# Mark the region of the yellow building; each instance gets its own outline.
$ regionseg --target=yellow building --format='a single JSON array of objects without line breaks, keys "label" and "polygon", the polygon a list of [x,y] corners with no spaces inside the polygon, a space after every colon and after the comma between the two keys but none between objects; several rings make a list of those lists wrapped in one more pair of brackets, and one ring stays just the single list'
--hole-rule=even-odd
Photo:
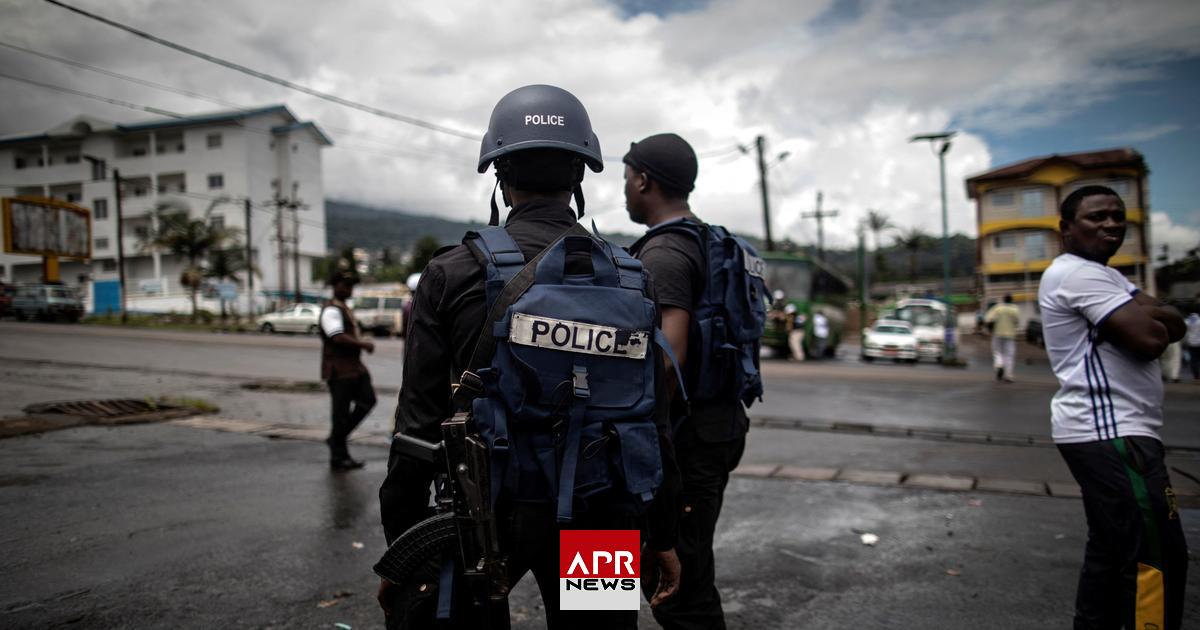
[{"label": "yellow building", "polygon": [[1001,167],[966,179],[968,196],[976,202],[978,235],[977,260],[985,306],[1000,301],[1005,294],[1012,294],[1022,314],[1022,323],[1036,313],[1037,289],[1042,273],[1062,251],[1058,209],[1062,200],[1073,191],[1083,186],[1097,184],[1111,188],[1120,195],[1126,206],[1128,228],[1124,244],[1109,263],[1143,289],[1153,280],[1148,257],[1148,173],[1143,156],[1135,150],[1126,148],[1040,157]]}]

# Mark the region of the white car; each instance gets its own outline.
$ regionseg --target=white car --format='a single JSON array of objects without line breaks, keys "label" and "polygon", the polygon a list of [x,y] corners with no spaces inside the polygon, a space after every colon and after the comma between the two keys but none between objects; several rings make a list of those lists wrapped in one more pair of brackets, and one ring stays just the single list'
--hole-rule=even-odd
[{"label": "white car", "polygon": [[317,334],[319,327],[319,322],[321,306],[314,304],[303,303],[289,306],[275,312],[264,314],[258,318],[258,326],[260,331],[265,333],[282,332],[297,332],[311,334]]},{"label": "white car", "polygon": [[918,342],[911,325],[901,320],[882,319],[877,321],[870,329],[863,329],[861,357],[863,361],[871,362],[876,358],[883,358],[914,363],[918,361]]}]

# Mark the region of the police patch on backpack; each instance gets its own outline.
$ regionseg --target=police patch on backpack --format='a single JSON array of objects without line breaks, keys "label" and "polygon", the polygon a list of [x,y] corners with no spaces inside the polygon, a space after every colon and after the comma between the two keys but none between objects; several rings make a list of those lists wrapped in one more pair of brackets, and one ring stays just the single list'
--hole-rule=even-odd
[{"label": "police patch on backpack", "polygon": [[[656,325],[656,306],[647,294],[642,264],[608,241],[573,232],[552,244],[534,265],[532,283],[491,325],[496,349],[489,366],[477,371],[484,392],[472,402],[473,417],[480,434],[489,444],[493,474],[493,497],[504,491],[518,501],[555,501],[558,521],[570,521],[574,502],[611,489],[622,490],[644,502],[652,499],[663,477],[655,416],[658,363],[651,342],[670,351]],[[490,313],[506,285],[519,273],[530,274],[518,247],[502,227],[489,227],[465,239],[486,270],[485,293]],[[567,272],[568,257],[591,259],[590,273]]]},{"label": "police patch on backpack", "polygon": [[568,352],[579,352],[596,355],[640,360],[645,358],[649,333],[643,330],[625,330],[613,327],[513,312],[511,320],[509,338],[510,343],[553,349]]}]

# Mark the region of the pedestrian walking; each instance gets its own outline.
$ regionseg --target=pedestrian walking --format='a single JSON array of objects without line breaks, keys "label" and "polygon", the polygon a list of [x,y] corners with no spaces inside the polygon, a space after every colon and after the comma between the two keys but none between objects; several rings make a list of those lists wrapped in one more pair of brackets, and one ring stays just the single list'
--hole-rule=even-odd
[{"label": "pedestrian walking", "polygon": [[818,359],[825,358],[828,351],[829,336],[830,332],[828,319],[821,311],[814,311],[813,315],[813,319],[814,357]]},{"label": "pedestrian walking", "polygon": [[[518,88],[501,99],[493,111],[477,164],[480,174],[494,166],[498,187],[509,210],[503,228],[493,195],[491,227],[467,235],[463,244],[439,252],[424,270],[415,293],[395,430],[428,441],[440,441],[440,423],[460,410],[454,401],[466,399],[481,437],[488,442],[493,492],[491,504],[511,586],[531,571],[540,589],[548,628],[636,628],[638,611],[559,611],[559,532],[564,529],[643,530],[643,555],[658,563],[663,575],[650,604],[655,607],[678,588],[678,560],[675,553],[679,475],[672,448],[666,378],[656,341],[656,313],[641,265],[621,249],[591,234],[576,222],[585,209],[581,185],[585,167],[599,173],[603,167],[600,146],[584,106],[570,93],[554,86],[535,85]],[[455,580],[439,582],[436,566],[433,574],[403,585],[382,582],[379,596],[390,628],[431,628],[435,617],[450,627],[480,627],[440,583],[462,592]],[[394,443],[380,497],[383,526],[389,543],[427,515],[435,467],[406,456]],[[472,359],[486,335],[494,339],[494,353]],[[533,283],[523,292],[503,291],[516,279]],[[578,214],[568,206],[573,195]]]},{"label": "pedestrian walking", "polygon": [[1178,510],[1164,461],[1164,448],[1158,433],[1163,423],[1163,385],[1157,360],[1169,344],[1184,337],[1184,320],[1176,310],[1143,293],[1107,263],[1124,242],[1126,223],[1124,202],[1112,189],[1087,185],[1066,196],[1059,211],[1064,251],[1043,274],[1038,291],[1046,346],[1060,388],[1051,401],[1052,436],[1081,490],[1088,527],[1088,538],[1076,596],[1074,625],[1075,629],[1155,628],[1173,630],[1181,628],[1188,555]]},{"label": "pedestrian walking", "polygon": [[1200,382],[1200,312],[1193,311],[1188,316],[1185,322],[1187,329],[1186,335],[1184,341],[1184,350],[1189,356],[1189,365],[1192,375],[1194,381]]},{"label": "pedestrian walking", "polygon": [[[769,299],[762,278],[762,265],[748,245],[721,227],[704,224],[688,203],[699,169],[694,149],[680,136],[666,132],[633,143],[624,157],[626,206],[631,219],[649,229],[630,249],[653,279],[662,313],[662,327],[684,376],[688,399],[677,390],[672,407],[676,454],[683,479],[678,548],[682,572],[679,593],[653,610],[654,617],[665,629],[725,628],[720,595],[715,583],[714,535],[730,473],[738,465],[744,450],[748,423],[745,406],[761,396],[762,386],[758,371],[758,350]],[[646,573],[647,597],[656,583],[652,566]],[[790,304],[783,309],[789,318],[794,310]]]},{"label": "pedestrian walking", "polygon": [[1013,302],[1013,297],[1010,293],[1003,296],[1003,302],[995,305],[989,309],[984,317],[985,323],[992,336],[991,344],[993,359],[993,366],[996,371],[996,379],[1009,382],[1013,381],[1016,346],[1016,336],[1020,318],[1019,311]]},{"label": "pedestrian walking", "polygon": [[330,466],[335,470],[350,470],[363,467],[364,463],[349,456],[347,438],[369,413],[377,402],[368,369],[361,360],[362,352],[374,353],[374,344],[369,340],[363,339],[355,318],[347,303],[359,278],[354,272],[342,270],[332,276],[333,297],[322,309],[319,320],[319,331],[322,342],[321,377],[327,384],[331,397],[331,430],[326,442],[330,451]]}]

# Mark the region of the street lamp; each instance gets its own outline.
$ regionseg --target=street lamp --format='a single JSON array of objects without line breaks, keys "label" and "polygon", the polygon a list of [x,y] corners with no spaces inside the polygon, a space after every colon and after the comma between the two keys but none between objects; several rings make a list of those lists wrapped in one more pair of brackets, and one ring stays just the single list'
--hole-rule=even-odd
[{"label": "street lamp", "polygon": [[956,318],[950,300],[950,254],[945,176],[944,157],[951,147],[951,138],[956,134],[955,130],[940,133],[920,134],[910,138],[910,142],[928,141],[938,156],[941,194],[943,267],[944,295],[947,309],[947,314],[945,322],[943,362],[951,365],[957,362],[956,354],[955,323]]},{"label": "street lamp", "polygon": [[[120,315],[122,324],[127,323],[126,294],[126,281],[124,259],[123,236],[123,218],[121,194],[121,177],[118,169],[114,168],[113,175],[115,202],[115,220],[117,259],[116,263],[118,271]],[[101,181],[107,178],[107,165],[104,159],[84,154],[81,156],[92,164],[92,181]]]}]

